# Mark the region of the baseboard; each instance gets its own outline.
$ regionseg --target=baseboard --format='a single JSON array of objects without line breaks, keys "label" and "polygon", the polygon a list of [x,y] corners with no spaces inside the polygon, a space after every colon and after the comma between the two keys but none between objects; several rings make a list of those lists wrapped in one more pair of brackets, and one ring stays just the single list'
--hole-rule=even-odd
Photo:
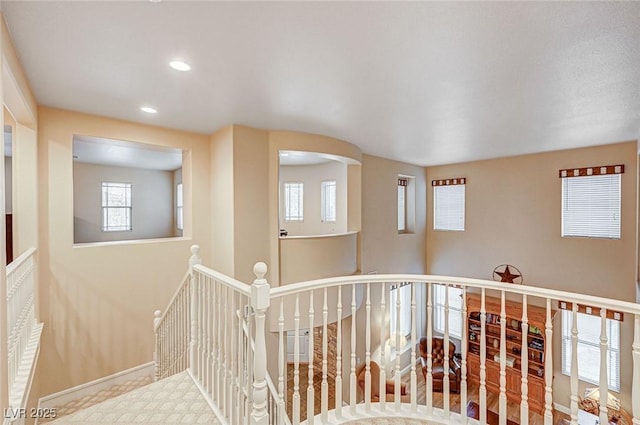
[{"label": "baseboard", "polygon": [[71,401],[79,399],[88,395],[91,395],[114,386],[120,384],[139,378],[147,376],[154,377],[155,366],[155,362],[149,362],[117,373],[52,394],[40,398],[38,405],[39,408],[49,408],[61,406]]}]

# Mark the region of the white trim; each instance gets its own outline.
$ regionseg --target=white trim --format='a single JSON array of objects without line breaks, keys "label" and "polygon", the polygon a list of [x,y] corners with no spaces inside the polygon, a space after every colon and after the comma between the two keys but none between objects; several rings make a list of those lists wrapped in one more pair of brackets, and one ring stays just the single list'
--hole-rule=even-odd
[{"label": "white trim", "polygon": [[40,398],[38,404],[38,408],[48,408],[57,407],[81,398],[129,381],[146,376],[153,377],[155,370],[155,362],[150,362],[107,376],[52,394]]},{"label": "white trim", "polygon": [[16,377],[16,381],[10,393],[21,397],[18,399],[10,399],[8,404],[15,409],[20,408],[25,408],[28,400],[37,365],[40,349],[41,336],[44,326],[41,322],[33,325],[29,339]]}]

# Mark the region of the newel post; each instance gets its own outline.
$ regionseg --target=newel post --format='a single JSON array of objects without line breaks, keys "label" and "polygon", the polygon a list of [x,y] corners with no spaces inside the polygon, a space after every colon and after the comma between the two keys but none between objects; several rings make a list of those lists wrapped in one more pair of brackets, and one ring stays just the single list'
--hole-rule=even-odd
[{"label": "newel post", "polygon": [[190,249],[192,255],[190,256],[189,263],[190,285],[190,319],[191,323],[190,332],[190,362],[189,366],[192,372],[196,374],[200,372],[195,370],[197,363],[198,332],[197,325],[197,319],[198,315],[197,306],[197,295],[196,280],[194,270],[195,265],[201,264],[200,251],[199,245],[192,245]]},{"label": "newel post", "polygon": [[270,287],[267,281],[264,277],[267,271],[267,265],[262,262],[257,262],[253,269],[256,278],[251,287],[251,305],[254,313],[255,321],[255,352],[253,358],[254,362],[253,373],[253,405],[251,413],[251,425],[269,425],[269,413],[267,409],[267,399],[268,391],[266,379],[266,357],[267,359],[265,336],[265,314],[270,304]]}]

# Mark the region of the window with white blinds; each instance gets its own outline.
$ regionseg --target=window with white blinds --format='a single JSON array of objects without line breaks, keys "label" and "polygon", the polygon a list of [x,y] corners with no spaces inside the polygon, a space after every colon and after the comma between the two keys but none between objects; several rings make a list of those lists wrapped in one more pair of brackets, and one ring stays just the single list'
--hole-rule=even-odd
[{"label": "window with white blinds", "polygon": [[434,186],[434,230],[441,230],[464,231],[465,225],[465,184],[454,184],[450,185]]},{"label": "window with white blinds", "polygon": [[284,217],[285,221],[294,222],[300,222],[304,220],[303,204],[304,194],[304,184],[300,182],[288,182],[284,184],[284,208],[285,212]]},{"label": "window with white blinds", "polygon": [[[599,386],[600,372],[600,339],[601,317],[577,312],[578,346],[578,379],[594,384]],[[608,342],[607,359],[607,372],[609,389],[620,392],[620,324],[617,320],[606,319],[606,329]],[[571,340],[572,314],[571,310],[562,310],[562,374],[571,375],[572,345]]]},{"label": "window with white blinds", "polygon": [[576,177],[570,177],[562,178],[562,237],[586,237],[619,239],[621,232],[620,228],[621,184],[621,174],[607,174]]},{"label": "window with white blinds", "polygon": [[183,184],[181,183],[176,186],[176,228],[183,231]]},{"label": "window with white blinds", "polygon": [[407,231],[406,219],[407,217],[407,190],[408,180],[404,178],[399,178],[398,181],[397,205],[398,209],[398,221],[397,228],[398,232],[403,233]]},{"label": "window with white blinds", "polygon": [[462,289],[449,286],[448,289],[443,285],[433,285],[434,309],[434,329],[443,334],[445,333],[445,303],[447,298],[449,305],[448,324],[449,336],[462,339],[462,326],[463,322],[462,313]]},{"label": "window with white blinds", "polygon": [[321,181],[321,222],[336,222],[336,190],[337,182],[334,180],[327,181]]}]

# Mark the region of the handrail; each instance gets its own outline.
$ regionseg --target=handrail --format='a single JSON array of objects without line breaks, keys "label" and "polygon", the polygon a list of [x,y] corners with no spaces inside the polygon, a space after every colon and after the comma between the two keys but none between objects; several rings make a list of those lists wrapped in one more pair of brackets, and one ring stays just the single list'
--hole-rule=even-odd
[{"label": "handrail", "polygon": [[193,268],[208,277],[212,278],[236,291],[242,293],[243,295],[250,296],[250,285],[247,284],[216,271],[209,268],[200,264],[195,264]]},{"label": "handrail", "polygon": [[[368,283],[383,283],[404,282],[427,283],[457,285],[501,291],[505,290],[505,284],[488,280],[437,275],[401,274],[379,274],[375,275],[355,275],[340,277],[326,278],[294,283],[272,288],[270,292],[270,298],[276,298],[314,290],[353,284]],[[558,300],[569,299],[588,305],[597,305],[604,308],[619,311],[640,314],[640,304],[588,295],[546,288],[521,285],[509,285],[507,292],[523,295],[527,295]]]},{"label": "handrail", "polygon": [[[177,288],[172,297],[167,305],[170,306],[174,303],[176,299],[180,294],[184,287],[187,283],[190,276],[188,271],[184,276]],[[154,320],[154,331],[157,331],[157,328],[160,324],[165,318],[170,309],[166,308],[156,320]]]},{"label": "handrail", "polygon": [[34,247],[28,249],[23,253],[16,258],[9,264],[6,267],[6,274],[8,275],[14,272],[18,268],[26,261],[36,252],[36,248],[32,248]]}]

